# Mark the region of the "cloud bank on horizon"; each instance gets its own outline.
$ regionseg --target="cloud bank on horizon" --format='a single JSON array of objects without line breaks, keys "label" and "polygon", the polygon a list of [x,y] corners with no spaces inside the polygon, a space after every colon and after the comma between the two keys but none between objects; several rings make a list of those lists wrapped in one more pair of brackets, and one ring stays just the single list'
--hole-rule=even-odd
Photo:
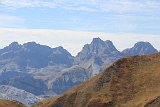
[{"label": "cloud bank on horizon", "polygon": [[159,50],[160,48],[159,42],[160,40],[160,36],[156,35],[146,34],[136,34],[130,33],[132,34],[122,33],[114,33],[96,32],[90,32],[78,31],[60,30],[56,30],[38,29],[26,29],[8,28],[0,28],[0,48],[3,48],[4,46],[8,46],[11,42],[16,41],[20,43],[21,44],[34,41],[41,44],[46,45],[47,45],[53,48],[54,47],[62,46],[70,52],[71,52],[71,54],[75,56],[79,52],[81,51],[82,47],[86,44],[91,42],[93,38],[95,38],[99,37],[103,40],[110,40],[113,42],[117,49],[121,51],[122,50],[131,47],[137,42],[142,41],[146,41],[150,42],[153,46]]},{"label": "cloud bank on horizon", "polygon": [[132,46],[135,42],[140,41],[148,41],[152,43],[156,48],[160,49],[159,41],[160,41],[160,0],[0,0],[0,35],[1,41],[0,47],[5,46],[14,41],[22,43],[30,41],[35,41],[39,43],[45,44],[53,47],[61,45],[70,51],[74,56],[81,49],[83,45],[90,42],[93,37],[99,37],[105,40],[109,39],[113,41],[118,49],[122,50],[123,49]]}]

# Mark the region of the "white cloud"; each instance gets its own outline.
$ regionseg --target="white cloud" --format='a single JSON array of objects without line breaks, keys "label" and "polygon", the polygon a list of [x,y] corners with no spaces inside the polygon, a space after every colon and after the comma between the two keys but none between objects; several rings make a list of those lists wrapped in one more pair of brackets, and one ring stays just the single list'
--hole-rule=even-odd
[{"label": "white cloud", "polygon": [[[146,30],[145,32],[154,33],[158,32],[159,30],[159,24],[160,16],[159,18],[160,5],[160,1],[156,0],[124,0],[0,0],[0,6],[4,7],[5,6],[9,8],[19,9],[20,8],[28,8],[32,7],[37,9],[38,11],[37,7],[39,7],[42,11],[44,7],[45,8],[55,8],[69,10],[81,11],[94,12],[98,12],[94,15],[89,13],[87,14],[89,15],[83,14],[78,15],[78,11],[77,13],[74,12],[70,13],[69,11],[69,15],[64,18],[66,19],[57,18],[56,20],[59,24],[56,23],[56,25],[69,27],[66,29],[75,29],[89,31],[108,31],[127,32],[131,32]],[[32,26],[41,27],[34,25],[35,24],[39,24],[43,23],[42,24],[50,25],[51,24],[47,21],[52,21],[54,25],[55,23],[53,18],[53,20],[42,20],[41,18],[37,18],[36,22],[38,23],[33,22],[33,25],[32,24],[28,25],[27,26],[27,22],[32,22],[35,17],[30,18],[25,16],[23,15],[25,14],[20,14],[23,18],[16,19],[15,16],[9,16],[5,19],[4,17],[0,18],[0,27],[19,27],[19,26],[23,28]],[[66,21],[67,17],[71,17],[69,21]],[[3,9],[2,8],[3,13],[7,10]],[[44,9],[43,13],[47,13],[45,9]],[[13,12],[11,9],[8,14]],[[28,15],[32,14],[31,10],[30,13]],[[70,20],[71,24],[68,24]],[[51,13],[48,12],[49,16]],[[42,21],[46,21],[46,23],[45,23]],[[53,16],[56,17],[58,16]]]},{"label": "white cloud", "polygon": [[150,0],[133,0],[135,1],[131,0],[91,0],[95,2],[95,6],[103,11],[109,12],[122,13],[129,13],[142,12],[146,12],[157,11],[157,13],[160,9],[160,2],[156,0],[148,1]]},{"label": "white cloud", "polygon": [[31,41],[35,41],[38,43],[50,46],[51,47],[63,46],[65,48],[74,55],[75,55],[82,49],[83,45],[91,42],[92,38],[97,37],[99,37],[104,40],[109,40],[113,41],[113,42],[117,48],[117,49],[122,50],[129,47],[132,47],[134,44],[135,43],[139,41],[148,41],[154,45],[158,50],[160,49],[159,40],[160,42],[160,37],[159,35],[155,35],[137,34],[131,34],[117,33],[113,33],[95,32],[87,32],[77,31],[59,30],[55,30],[37,29],[22,29],[4,28],[0,28],[0,47],[2,47],[6,46],[12,42],[15,41],[17,41],[22,44],[23,43],[29,42]]},{"label": "white cloud", "polygon": [[21,27],[23,25],[24,21],[24,19],[20,17],[7,15],[0,15],[0,26],[3,27],[13,27],[11,26],[17,27]]},{"label": "white cloud", "polygon": [[0,5],[4,5],[10,7],[18,8],[31,7],[51,8],[62,8],[72,10],[93,11],[91,12],[95,11],[100,12],[98,11],[110,12],[121,13],[119,14],[126,13],[144,12],[152,12],[154,11],[159,12],[160,10],[160,1],[156,0],[53,0],[49,1],[43,0],[0,0]]},{"label": "white cloud", "polygon": [[10,7],[17,8],[32,7],[46,7],[51,8],[55,7],[55,3],[53,2],[47,2],[43,0],[0,0],[0,5],[4,5]]}]

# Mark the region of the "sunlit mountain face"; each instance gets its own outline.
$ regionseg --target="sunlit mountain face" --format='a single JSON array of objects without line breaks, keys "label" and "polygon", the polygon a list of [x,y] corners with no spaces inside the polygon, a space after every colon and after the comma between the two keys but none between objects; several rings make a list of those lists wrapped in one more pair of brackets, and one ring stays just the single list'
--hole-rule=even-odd
[{"label": "sunlit mountain face", "polygon": [[158,85],[159,81],[158,76],[159,67],[160,33],[160,1],[154,0],[150,1],[142,0],[141,1],[135,0],[74,0],[6,0],[0,0],[0,107],[24,107],[28,106],[43,107],[53,106],[54,107],[155,107],[159,106],[159,89]]},{"label": "sunlit mountain face", "polygon": [[48,46],[39,44],[34,42],[30,42],[22,44],[22,45],[16,42],[14,42],[0,50],[0,65],[1,63],[0,69],[1,73],[0,74],[0,84],[14,87],[25,91],[35,95],[40,97],[38,98],[44,98],[60,94],[69,89],[80,84],[85,81],[98,74],[104,69],[109,66],[117,60],[127,56],[142,55],[153,54],[159,52],[148,42],[140,42],[136,43],[133,47],[125,49],[124,51],[118,51],[112,42],[113,41],[107,40],[105,41],[99,38],[94,38],[90,44],[86,44],[78,54],[74,57],[66,50],[62,47],[51,48]]}]

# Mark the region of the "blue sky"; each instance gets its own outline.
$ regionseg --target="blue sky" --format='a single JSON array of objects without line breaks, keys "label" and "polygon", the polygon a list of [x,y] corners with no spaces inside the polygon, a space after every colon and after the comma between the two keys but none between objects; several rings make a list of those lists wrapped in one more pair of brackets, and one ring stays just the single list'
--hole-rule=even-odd
[{"label": "blue sky", "polygon": [[156,34],[160,34],[160,0],[0,0],[0,28],[20,28],[53,29],[74,30],[91,31],[114,32],[145,33]]},{"label": "blue sky", "polygon": [[[82,47],[85,43],[89,43],[93,37],[101,37],[105,40],[109,39],[113,41],[120,50],[133,45],[137,41],[149,41],[154,44],[156,48],[160,49],[159,40],[160,42],[160,0],[0,0],[0,47],[3,47],[13,41],[17,41],[21,43],[27,42],[32,40],[40,43],[48,45],[52,47],[58,46],[60,45],[64,47],[75,55]],[[55,39],[55,36],[59,36],[59,39]],[[48,36],[48,39],[44,38]],[[82,36],[84,38],[81,40]],[[64,38],[69,38],[67,40]],[[111,36],[107,35],[110,34]]]}]

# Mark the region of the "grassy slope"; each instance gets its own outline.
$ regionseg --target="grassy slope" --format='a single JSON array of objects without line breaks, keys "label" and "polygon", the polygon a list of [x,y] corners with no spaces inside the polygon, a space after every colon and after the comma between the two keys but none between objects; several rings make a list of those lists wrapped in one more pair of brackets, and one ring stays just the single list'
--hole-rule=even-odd
[{"label": "grassy slope", "polygon": [[28,107],[16,101],[2,100],[0,100],[0,107]]},{"label": "grassy slope", "polygon": [[95,77],[89,80],[78,86],[67,91],[63,94],[59,96],[39,102],[38,104],[34,105],[34,107],[145,107],[159,107],[160,101],[160,99],[158,99],[160,95],[160,54],[152,54],[154,55],[142,56],[137,56],[124,58],[118,61],[111,66]]}]

